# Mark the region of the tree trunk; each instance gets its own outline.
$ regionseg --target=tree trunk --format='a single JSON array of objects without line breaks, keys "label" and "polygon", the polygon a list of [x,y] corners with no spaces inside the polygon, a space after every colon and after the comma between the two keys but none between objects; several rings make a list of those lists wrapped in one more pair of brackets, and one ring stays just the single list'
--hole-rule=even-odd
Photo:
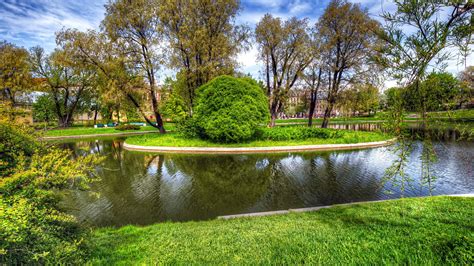
[{"label": "tree trunk", "polygon": [[71,123],[71,117],[67,115],[63,115],[58,117],[58,126],[61,128],[65,128],[70,127]]},{"label": "tree trunk", "polygon": [[331,100],[332,101],[328,101],[328,106],[326,107],[322,124],[321,128],[327,128],[329,123],[330,116],[333,108],[333,101]]},{"label": "tree trunk", "polygon": [[275,121],[277,118],[278,112],[280,108],[279,109],[280,103],[277,101],[275,100],[271,103],[270,108],[270,112],[271,118],[270,122],[268,126],[270,127],[274,127],[275,125]]},{"label": "tree trunk", "polygon": [[311,127],[313,123],[313,118],[316,105],[316,99],[312,100],[314,99],[312,97],[310,104],[309,112],[308,116],[309,114],[308,126]]},{"label": "tree trunk", "polygon": [[98,110],[97,109],[99,108],[95,108],[94,113],[94,125],[96,125],[98,114]]}]

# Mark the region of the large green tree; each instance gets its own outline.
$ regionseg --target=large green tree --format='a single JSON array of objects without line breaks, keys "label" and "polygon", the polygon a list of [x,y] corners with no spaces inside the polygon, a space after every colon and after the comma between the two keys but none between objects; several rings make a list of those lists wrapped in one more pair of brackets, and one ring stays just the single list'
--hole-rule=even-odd
[{"label": "large green tree", "polygon": [[163,122],[159,109],[159,104],[157,96],[157,73],[160,65],[160,61],[158,47],[162,42],[163,38],[158,29],[159,22],[158,11],[158,1],[150,0],[119,0],[115,1],[110,1],[106,6],[106,16],[102,23],[104,31],[112,42],[122,42],[127,56],[132,58],[135,62],[134,66],[140,69],[144,72],[149,96],[151,101],[151,108],[157,125],[151,124],[158,128],[161,133],[166,133]]},{"label": "large green tree", "polygon": [[187,104],[191,115],[194,104],[195,90],[218,75],[233,75],[237,66],[236,55],[247,46],[248,27],[235,24],[235,20],[240,8],[240,2],[236,0],[162,0],[159,5],[159,27],[163,32],[170,47],[168,65],[178,72],[178,79],[182,80],[184,87],[180,93]]},{"label": "large green tree", "polygon": [[93,69],[72,57],[68,53],[63,50],[56,50],[48,56],[41,47],[33,47],[30,52],[30,63],[34,76],[41,80],[38,89],[50,94],[54,102],[54,107],[59,127],[68,127],[72,125],[74,115],[84,110],[95,88],[95,83],[96,73]]},{"label": "large green tree", "polygon": [[274,126],[278,114],[282,109],[289,92],[301,77],[304,70],[312,60],[312,54],[310,50],[310,38],[308,32],[307,20],[301,20],[294,17],[285,21],[280,18],[274,17],[270,14],[266,14],[257,25],[255,31],[255,35],[259,50],[260,58],[264,65],[264,76],[267,96],[269,99],[269,108],[271,116],[270,126]]}]

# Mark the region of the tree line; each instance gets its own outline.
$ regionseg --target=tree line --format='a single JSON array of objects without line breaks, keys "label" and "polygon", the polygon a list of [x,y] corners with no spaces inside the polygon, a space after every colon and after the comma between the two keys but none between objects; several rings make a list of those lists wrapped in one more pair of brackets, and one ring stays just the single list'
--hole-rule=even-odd
[{"label": "tree line", "polygon": [[[109,115],[115,110],[125,108],[136,117],[143,119],[162,133],[166,132],[163,120],[163,111],[168,116],[192,117],[197,88],[220,75],[245,76],[238,71],[237,55],[255,44],[258,50],[258,60],[263,64],[261,88],[266,92],[271,118],[268,126],[274,126],[278,113],[284,110],[291,90],[301,86],[309,90],[308,105],[309,126],[311,125],[317,102],[324,100],[326,104],[322,127],[327,127],[333,108],[348,101],[354,92],[378,90],[387,71],[403,83],[402,87],[419,94],[424,93],[420,85],[428,72],[430,62],[435,58],[443,59],[443,49],[450,46],[460,47],[468,54],[472,31],[469,22],[474,7],[472,3],[445,3],[441,1],[426,3],[413,3],[409,1],[396,1],[397,12],[382,14],[384,25],[369,16],[368,10],[345,0],[332,0],[314,25],[309,25],[308,19],[290,18],[286,20],[267,14],[258,22],[254,30],[235,21],[242,5],[236,0],[115,0],[106,4],[106,13],[99,30],[80,31],[75,29],[63,29],[56,33],[56,49],[48,55],[41,47],[33,47],[29,51],[6,42],[0,44],[2,59],[2,93],[14,106],[16,94],[28,88],[46,93],[59,126],[67,127],[72,124],[74,114],[87,110]],[[165,68],[174,70],[176,75],[165,82],[166,100],[157,99],[158,75]],[[403,25],[411,26],[416,30],[409,36],[401,30]],[[453,10],[447,18],[437,16],[442,8]],[[147,107],[152,110],[153,116],[147,115]],[[422,110],[426,112],[429,108],[421,105]],[[373,100],[361,98],[362,103]]]}]

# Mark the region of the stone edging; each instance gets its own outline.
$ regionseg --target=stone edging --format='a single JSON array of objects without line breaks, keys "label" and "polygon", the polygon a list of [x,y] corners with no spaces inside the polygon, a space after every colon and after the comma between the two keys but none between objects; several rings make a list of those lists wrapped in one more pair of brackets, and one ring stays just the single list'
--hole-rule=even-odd
[{"label": "stone edging", "polygon": [[136,132],[125,132],[113,133],[99,134],[79,135],[63,136],[59,136],[41,137],[40,140],[54,140],[73,139],[95,138],[97,137],[106,137],[125,136],[129,136],[146,134],[151,133],[155,133],[158,131],[140,131]]},{"label": "stone edging", "polygon": [[134,151],[149,152],[172,153],[188,153],[211,154],[231,154],[254,153],[265,153],[288,152],[315,151],[349,150],[356,149],[372,148],[386,146],[393,144],[396,139],[394,138],[389,140],[384,141],[347,144],[332,144],[310,145],[286,146],[262,147],[180,147],[158,146],[148,146],[134,145],[124,142],[123,148]]},{"label": "stone edging", "polygon": [[[218,216],[217,219],[223,219],[225,220],[238,218],[253,217],[267,216],[285,214],[293,213],[310,212],[340,206],[348,206],[369,203],[376,203],[389,201],[398,200],[399,199],[388,199],[386,200],[368,201],[338,204],[323,206],[304,208],[298,208],[294,209],[282,210],[262,212],[248,213],[232,215]],[[469,194],[463,194],[445,195],[443,196],[458,197],[474,197],[474,193]],[[439,195],[442,196],[444,195]]]}]

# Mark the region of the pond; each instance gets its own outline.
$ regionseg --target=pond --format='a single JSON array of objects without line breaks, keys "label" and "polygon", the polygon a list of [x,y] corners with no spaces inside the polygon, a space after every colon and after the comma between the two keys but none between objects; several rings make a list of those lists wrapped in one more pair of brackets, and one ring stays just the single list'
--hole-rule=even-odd
[{"label": "pond", "polygon": [[[347,151],[240,155],[228,155],[156,154],[126,151],[122,147],[123,139],[101,139],[97,140],[84,140],[59,144],[63,148],[73,150],[76,155],[81,155],[93,153],[105,156],[105,163],[97,169],[101,180],[92,184],[91,192],[70,192],[63,203],[66,209],[84,223],[96,226],[120,226],[128,224],[145,225],[165,221],[182,221],[211,219],[223,215],[328,205],[342,203],[397,198],[402,196],[400,189],[390,182],[382,182],[385,170],[397,158],[389,147]],[[433,195],[474,193],[474,142],[454,141],[441,141],[434,144],[439,159],[433,166],[433,172],[437,178],[433,186]],[[420,159],[421,143],[415,143],[407,167],[407,172],[413,180],[408,188],[404,191],[403,196],[412,197],[429,195],[429,188],[420,184],[421,163]]]}]

